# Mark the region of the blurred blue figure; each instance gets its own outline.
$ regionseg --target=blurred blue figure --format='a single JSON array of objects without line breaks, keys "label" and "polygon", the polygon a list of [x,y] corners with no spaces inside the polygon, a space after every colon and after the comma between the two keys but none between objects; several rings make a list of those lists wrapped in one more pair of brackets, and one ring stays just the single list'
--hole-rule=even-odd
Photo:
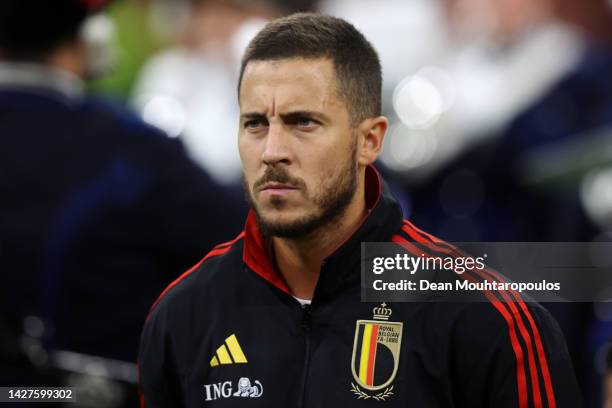
[{"label": "blurred blue figure", "polygon": [[65,0],[57,1],[1,0],[0,12],[0,257],[2,268],[2,284],[0,288],[0,385],[33,385],[40,367],[48,366],[55,350],[63,350],[135,362],[139,335],[149,307],[167,284],[206,254],[214,244],[230,239],[242,226],[237,223],[244,211],[242,193],[237,197],[221,188],[188,158],[180,142],[145,124],[122,108],[83,95],[82,79],[98,71],[104,64],[88,40],[92,14],[100,9],[105,1]]}]

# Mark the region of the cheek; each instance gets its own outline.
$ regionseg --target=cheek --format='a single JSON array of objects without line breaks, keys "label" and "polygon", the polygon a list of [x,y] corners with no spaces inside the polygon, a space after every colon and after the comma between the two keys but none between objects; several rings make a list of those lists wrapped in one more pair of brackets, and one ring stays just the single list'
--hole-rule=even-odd
[{"label": "cheek", "polygon": [[323,154],[313,157],[311,170],[314,177],[312,177],[311,194],[319,196],[331,189],[335,188],[334,184],[336,183],[341,167],[338,155],[330,154]]},{"label": "cheek", "polygon": [[254,179],[257,173],[257,166],[256,153],[255,146],[239,137],[238,141],[238,145],[239,155],[241,160],[243,173],[245,181],[249,187],[254,183]]},{"label": "cheek", "polygon": [[238,149],[241,161],[245,172],[247,172],[255,166],[261,156],[258,151],[258,145],[251,139],[247,137],[243,137],[239,136],[238,141]]},{"label": "cheek", "polygon": [[245,162],[248,147],[248,143],[245,139],[245,137],[239,134],[237,140],[237,145],[239,153],[240,158],[243,163]]}]

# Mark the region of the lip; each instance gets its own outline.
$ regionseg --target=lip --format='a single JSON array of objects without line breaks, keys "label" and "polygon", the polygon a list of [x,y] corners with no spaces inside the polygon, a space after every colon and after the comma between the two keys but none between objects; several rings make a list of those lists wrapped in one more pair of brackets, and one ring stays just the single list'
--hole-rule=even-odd
[{"label": "lip", "polygon": [[279,183],[271,182],[263,185],[260,189],[261,191],[276,190],[296,190],[297,188],[291,185]]},{"label": "lip", "polygon": [[263,193],[273,195],[285,195],[297,190],[297,188],[291,185],[279,183],[271,182],[272,183],[267,183],[260,188],[260,191]]}]

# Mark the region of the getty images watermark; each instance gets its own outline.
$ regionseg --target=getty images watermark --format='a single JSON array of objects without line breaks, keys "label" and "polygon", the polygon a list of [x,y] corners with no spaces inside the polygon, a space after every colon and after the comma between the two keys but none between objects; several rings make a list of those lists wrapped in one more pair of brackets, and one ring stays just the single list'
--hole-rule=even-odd
[{"label": "getty images watermark", "polygon": [[545,302],[588,301],[612,301],[612,243],[604,242],[574,243],[484,243],[422,244],[411,242],[396,243],[362,243],[362,300],[369,302],[387,301],[412,302],[435,301],[487,301],[488,294],[503,292],[513,296],[520,295],[524,300]]}]

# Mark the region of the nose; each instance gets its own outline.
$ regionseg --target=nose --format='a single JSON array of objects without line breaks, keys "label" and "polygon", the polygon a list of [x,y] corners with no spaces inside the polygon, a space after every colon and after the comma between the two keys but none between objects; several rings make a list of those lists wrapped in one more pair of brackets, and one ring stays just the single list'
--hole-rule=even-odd
[{"label": "nose", "polygon": [[290,150],[288,145],[289,141],[289,136],[284,131],[282,126],[278,124],[272,124],[271,122],[266,136],[265,147],[262,156],[262,161],[269,166],[274,166],[280,164],[290,164]]}]

